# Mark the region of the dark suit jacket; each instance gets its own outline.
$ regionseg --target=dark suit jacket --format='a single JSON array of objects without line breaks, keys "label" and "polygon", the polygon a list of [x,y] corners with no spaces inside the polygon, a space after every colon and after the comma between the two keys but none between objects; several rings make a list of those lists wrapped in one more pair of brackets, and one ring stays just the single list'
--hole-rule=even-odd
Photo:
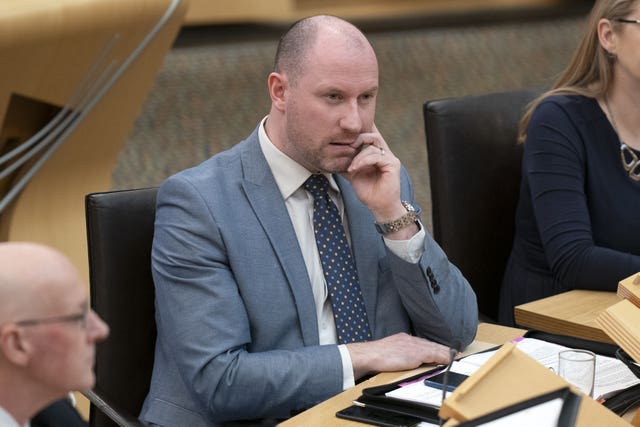
[{"label": "dark suit jacket", "polygon": [[62,399],[55,402],[46,407],[34,416],[30,421],[31,427],[88,427],[88,423],[84,421],[78,412],[67,399]]}]

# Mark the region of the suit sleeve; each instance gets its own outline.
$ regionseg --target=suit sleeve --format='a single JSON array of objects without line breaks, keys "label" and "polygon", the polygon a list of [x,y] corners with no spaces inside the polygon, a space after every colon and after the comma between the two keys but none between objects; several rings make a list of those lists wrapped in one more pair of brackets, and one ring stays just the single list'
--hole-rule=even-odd
[{"label": "suit sleeve", "polygon": [[[342,369],[339,352],[336,345],[281,348],[268,351],[248,351],[252,343],[252,331],[247,310],[230,264],[219,226],[198,190],[182,177],[172,177],[159,190],[152,258],[153,275],[156,288],[156,314],[159,340],[163,351],[168,353],[176,362],[180,375],[195,399],[207,410],[208,418],[216,421],[270,417],[288,417],[293,412],[305,409],[342,391]],[[279,309],[265,299],[263,309],[268,313]]]},{"label": "suit sleeve", "polygon": [[[458,268],[449,261],[446,255],[426,229],[425,231],[424,252],[418,264],[409,263],[388,251],[394,279],[403,304],[411,320],[414,331],[419,336],[461,349],[473,341],[477,330],[478,318],[477,301],[473,290]],[[413,200],[413,190],[407,174],[403,172],[403,197]]]}]

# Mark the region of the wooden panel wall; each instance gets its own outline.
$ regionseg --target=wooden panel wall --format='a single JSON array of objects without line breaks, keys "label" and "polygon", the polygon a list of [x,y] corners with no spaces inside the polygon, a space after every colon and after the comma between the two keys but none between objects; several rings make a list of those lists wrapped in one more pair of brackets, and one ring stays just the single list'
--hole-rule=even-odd
[{"label": "wooden panel wall", "polygon": [[185,20],[186,25],[200,25],[226,23],[265,22],[279,23],[288,22],[307,16],[322,13],[337,15],[347,19],[390,18],[423,14],[468,13],[497,10],[552,6],[561,4],[563,0],[267,0],[190,0],[190,4]]}]

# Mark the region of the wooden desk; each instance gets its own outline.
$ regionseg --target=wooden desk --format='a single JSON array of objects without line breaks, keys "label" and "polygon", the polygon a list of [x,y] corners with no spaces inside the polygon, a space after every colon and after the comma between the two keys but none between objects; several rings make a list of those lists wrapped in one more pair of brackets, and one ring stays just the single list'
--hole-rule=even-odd
[{"label": "wooden desk", "polygon": [[[361,427],[365,424],[337,418],[334,413],[351,405],[351,402],[360,396],[364,388],[385,384],[414,375],[428,368],[427,364],[420,368],[409,371],[386,373],[382,373],[347,390],[280,424],[283,427]],[[475,341],[462,354],[473,353],[495,345],[499,345],[522,335],[527,331],[523,329],[511,328],[498,325],[483,323],[479,325]],[[602,424],[602,412],[598,409],[599,405],[589,405],[580,409],[581,413],[580,418],[584,420],[582,425],[594,426],[609,425],[608,423]],[[631,421],[636,411],[631,409],[623,418],[627,422]],[[610,416],[603,417],[609,421],[619,420],[617,418],[611,419]]]},{"label": "wooden desk", "polygon": [[595,318],[608,307],[620,301],[619,297],[613,292],[574,290],[515,307],[515,319],[517,324],[523,327],[603,342],[614,343],[612,339],[595,323]]},{"label": "wooden desk", "polygon": [[[399,372],[382,373],[347,390],[280,424],[280,426],[330,427],[335,426],[346,426],[361,427],[365,424],[341,419],[334,416],[336,412],[350,405],[352,401],[360,396],[364,388],[371,387],[388,383],[417,374],[418,372],[426,370],[426,365],[414,370]],[[463,353],[473,353],[510,340],[524,334],[525,330],[484,323],[479,325],[475,341]]]}]

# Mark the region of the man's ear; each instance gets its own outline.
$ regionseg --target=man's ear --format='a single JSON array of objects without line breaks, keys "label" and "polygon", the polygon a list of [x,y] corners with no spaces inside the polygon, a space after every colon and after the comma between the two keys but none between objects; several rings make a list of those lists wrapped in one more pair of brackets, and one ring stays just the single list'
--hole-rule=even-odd
[{"label": "man's ear", "polygon": [[26,338],[22,330],[15,325],[9,324],[0,328],[0,351],[5,359],[18,366],[26,366],[29,362],[31,355],[32,346]]},{"label": "man's ear", "polygon": [[284,111],[285,107],[285,103],[287,84],[288,84],[286,76],[280,73],[272,72],[268,78],[268,86],[270,95],[272,102],[272,106],[280,111]]},{"label": "man's ear", "polygon": [[598,22],[597,29],[598,36],[600,44],[605,51],[612,55],[616,54],[615,50],[616,48],[616,35],[613,30],[611,21],[603,18]]}]

